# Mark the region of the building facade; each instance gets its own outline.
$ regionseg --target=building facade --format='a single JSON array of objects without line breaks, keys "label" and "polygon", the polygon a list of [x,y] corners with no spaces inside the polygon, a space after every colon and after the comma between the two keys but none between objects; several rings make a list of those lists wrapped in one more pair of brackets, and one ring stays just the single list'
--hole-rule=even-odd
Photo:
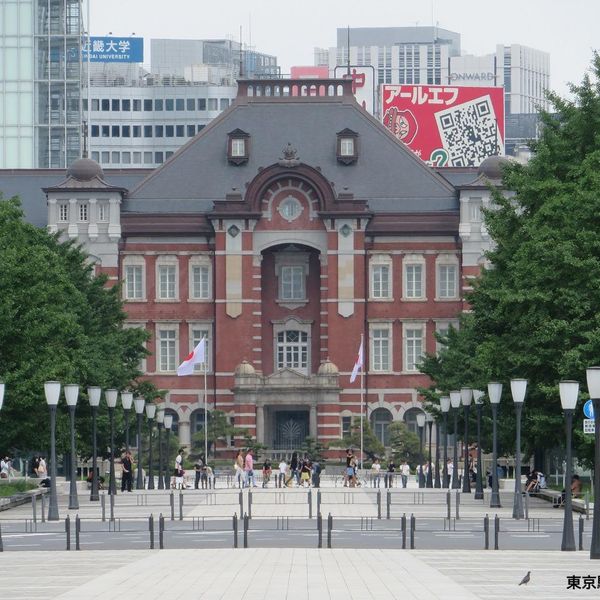
[{"label": "building facade", "polygon": [[[421,355],[437,350],[436,334],[457,323],[470,278],[478,274],[489,241],[481,219],[481,208],[489,202],[488,182],[500,176],[499,158],[488,159],[478,170],[434,170],[418,159],[354,101],[351,81],[339,80],[240,80],[236,101],[172,157],[128,191],[91,159],[80,159],[68,170],[66,179],[45,187],[49,229],[84,244],[99,268],[114,282],[121,281],[130,327],[143,327],[151,336],[142,370],[159,388],[167,390],[164,408],[174,416],[182,444],[189,445],[193,434],[204,427],[204,405],[224,412],[237,427],[244,428],[275,455],[298,448],[308,435],[324,443],[343,437],[361,411],[361,393],[365,401],[365,415],[384,444],[390,422],[401,420],[413,428],[422,404],[417,388],[429,384],[418,368]],[[203,336],[208,342],[206,373],[200,365],[193,376],[177,377],[176,368]],[[362,336],[364,340],[364,378],[349,382]],[[219,452],[230,452],[238,439],[220,441]]]}]

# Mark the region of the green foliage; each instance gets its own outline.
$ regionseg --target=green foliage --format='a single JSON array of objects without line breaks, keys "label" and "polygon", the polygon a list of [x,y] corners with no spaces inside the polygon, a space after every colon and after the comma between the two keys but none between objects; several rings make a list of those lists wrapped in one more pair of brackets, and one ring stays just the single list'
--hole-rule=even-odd
[{"label": "green foliage", "polygon": [[301,447],[300,450],[302,456],[306,455],[313,461],[318,461],[321,465],[323,469],[325,464],[325,459],[324,454],[326,447],[320,442],[311,437],[307,437]]},{"label": "green foliage", "polygon": [[253,449],[254,460],[259,460],[262,453],[268,447],[263,444],[258,442],[247,430],[242,430],[244,436],[242,448],[245,450]]},{"label": "green foliage", "polygon": [[388,430],[391,450],[394,461],[398,464],[405,460],[414,468],[419,462],[419,457],[420,443],[419,436],[413,432],[409,430],[404,422],[395,421],[390,424]]},{"label": "green foliage", "polygon": [[38,487],[36,484],[29,481],[22,480],[7,482],[9,481],[0,481],[0,497],[7,497],[29,491]]},{"label": "green foliage", "polygon": [[[472,311],[461,318],[459,331],[451,330],[443,342],[447,345],[438,358],[429,354],[425,359],[421,369],[433,379],[435,388],[449,390],[465,385],[482,389],[491,380],[507,381],[513,377],[527,378],[529,385],[524,409],[523,438],[526,452],[564,445],[564,430],[557,383],[562,379],[574,379],[585,383],[585,367],[598,363],[600,346],[600,179],[600,57],[595,53],[591,75],[586,73],[580,86],[572,86],[573,101],[549,95],[556,115],[543,114],[544,127],[540,140],[533,145],[535,155],[526,166],[514,164],[504,169],[504,188],[515,192],[514,196],[506,197],[496,190],[493,197],[498,208],[485,212],[486,226],[496,246],[488,255],[492,267],[481,274],[468,298]],[[500,439],[508,449],[514,439],[513,409],[509,386],[505,385],[500,411]],[[590,444],[576,435],[577,452],[580,458],[589,457]],[[576,410],[577,419],[581,419],[581,410]]]},{"label": "green foliage", "polygon": [[[88,454],[91,441],[90,409],[85,391],[91,385],[120,389],[127,387],[139,376],[138,364],[147,353],[143,346],[147,334],[136,328],[123,328],[125,318],[118,286],[105,288],[106,276],[96,277],[85,253],[72,242],[61,243],[56,236],[25,222],[18,199],[0,200],[0,329],[0,378],[6,382],[5,401],[0,420],[5,425],[0,428],[0,447],[16,456],[26,450],[47,452],[49,441],[49,417],[43,389],[44,380],[79,383],[81,392],[77,412],[78,445],[84,455]],[[69,443],[69,426],[64,399],[59,405],[57,420],[57,443],[59,452],[67,450]],[[99,447],[104,452],[108,439],[108,420],[105,408],[100,408],[98,421]]]},{"label": "green foliage", "polygon": [[[210,455],[211,450],[215,449],[216,441],[220,440],[225,441],[227,437],[231,437],[245,434],[245,430],[238,428],[231,424],[227,416],[223,411],[215,410],[208,412],[208,441],[207,439],[208,454]],[[202,429],[192,436],[192,450],[189,458],[196,459],[204,454],[205,442],[205,431]]]},{"label": "green foliage", "polygon": [[[385,455],[385,449],[383,445],[375,435],[369,423],[368,419],[363,419],[363,445],[364,453],[371,461]],[[344,446],[359,450],[361,446],[360,425],[361,421],[361,417],[354,417],[350,430],[350,434],[343,438],[342,443]],[[339,446],[340,442],[338,441],[331,445]]]}]

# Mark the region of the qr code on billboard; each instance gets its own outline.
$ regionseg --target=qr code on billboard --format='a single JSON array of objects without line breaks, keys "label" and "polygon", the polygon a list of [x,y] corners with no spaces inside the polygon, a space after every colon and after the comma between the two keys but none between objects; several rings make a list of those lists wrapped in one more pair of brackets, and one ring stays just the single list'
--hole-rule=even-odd
[{"label": "qr code on billboard", "polygon": [[504,151],[501,133],[497,129],[497,122],[491,98],[487,95],[436,113],[435,117],[442,144],[448,155],[448,166],[477,166],[487,157],[498,154],[502,155]]}]

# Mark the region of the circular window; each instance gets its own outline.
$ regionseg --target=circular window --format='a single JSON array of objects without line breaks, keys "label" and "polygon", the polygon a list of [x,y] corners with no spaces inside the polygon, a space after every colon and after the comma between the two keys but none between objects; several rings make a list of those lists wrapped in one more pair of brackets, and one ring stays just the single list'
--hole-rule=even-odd
[{"label": "circular window", "polygon": [[294,220],[300,215],[303,209],[302,205],[297,199],[292,196],[288,196],[279,204],[278,210],[282,217],[289,222]]}]

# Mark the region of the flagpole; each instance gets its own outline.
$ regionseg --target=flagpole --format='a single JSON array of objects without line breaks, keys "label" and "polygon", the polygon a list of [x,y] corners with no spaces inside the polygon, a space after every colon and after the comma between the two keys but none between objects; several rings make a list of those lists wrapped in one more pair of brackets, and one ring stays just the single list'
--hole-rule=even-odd
[{"label": "flagpole", "polygon": [[205,447],[204,462],[206,467],[208,463],[208,450],[207,452],[208,444],[208,432],[207,409],[207,368],[206,353],[205,351],[204,372],[204,411],[205,433]]},{"label": "flagpole", "polygon": [[361,369],[361,408],[360,431],[360,469],[363,470],[364,444],[364,430],[363,426],[364,412],[364,345],[363,347],[364,339],[364,334],[361,333],[361,346],[363,355]]}]

